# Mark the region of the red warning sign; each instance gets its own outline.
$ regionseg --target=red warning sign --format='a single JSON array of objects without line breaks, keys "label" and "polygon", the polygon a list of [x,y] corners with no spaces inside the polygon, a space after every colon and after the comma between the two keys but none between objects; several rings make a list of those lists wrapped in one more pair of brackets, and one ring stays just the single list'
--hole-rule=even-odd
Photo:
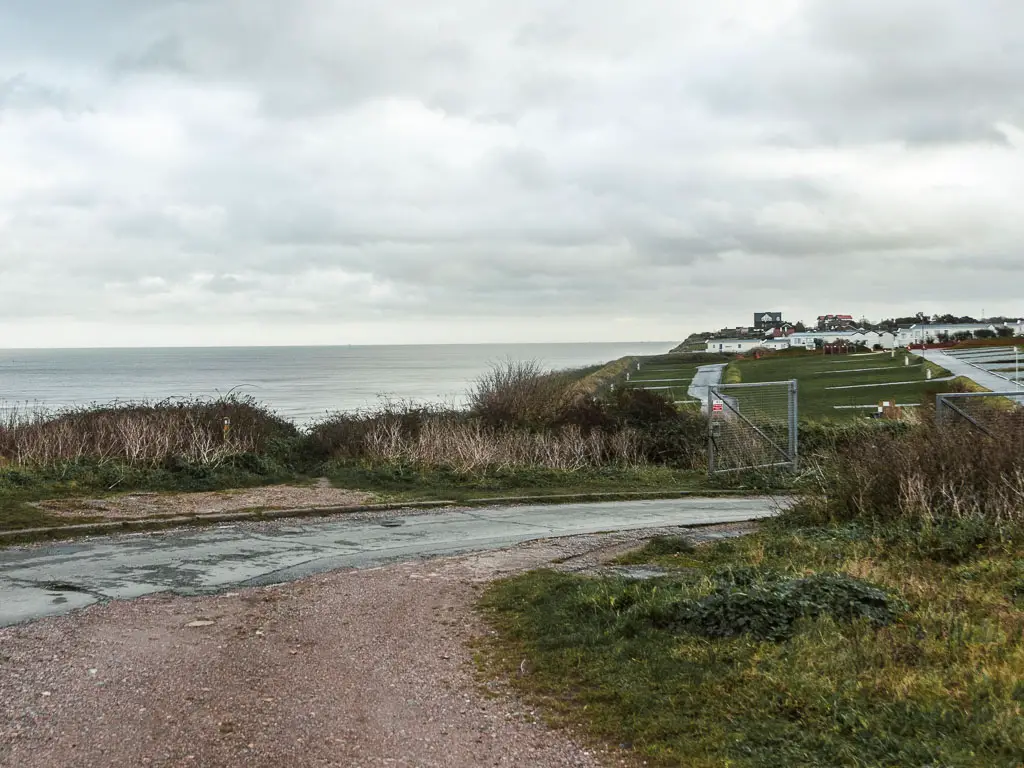
[{"label": "red warning sign", "polygon": [[724,410],[724,405],[723,401],[719,400],[714,400],[712,406],[712,412],[720,412]]}]

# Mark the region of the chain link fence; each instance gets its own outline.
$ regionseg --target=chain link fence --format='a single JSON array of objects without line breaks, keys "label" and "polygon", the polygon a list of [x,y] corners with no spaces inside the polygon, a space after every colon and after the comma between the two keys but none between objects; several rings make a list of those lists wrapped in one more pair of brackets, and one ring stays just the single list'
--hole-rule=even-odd
[{"label": "chain link fence", "polygon": [[718,385],[709,388],[707,408],[709,421],[708,462],[710,475],[748,470],[777,469],[796,469],[798,460],[798,438],[797,381]]},{"label": "chain link fence", "polygon": [[1024,393],[1016,392],[956,393],[940,394],[936,396],[936,422],[941,425],[955,425],[968,426],[980,433],[992,437],[1010,430],[1024,430]]}]

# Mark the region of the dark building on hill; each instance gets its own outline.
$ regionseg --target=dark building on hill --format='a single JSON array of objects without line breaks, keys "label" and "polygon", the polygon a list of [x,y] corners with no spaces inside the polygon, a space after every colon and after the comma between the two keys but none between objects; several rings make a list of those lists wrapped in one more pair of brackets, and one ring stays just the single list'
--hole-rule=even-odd
[{"label": "dark building on hill", "polygon": [[783,321],[781,312],[768,312],[754,313],[754,328],[758,330],[763,330],[773,328],[781,325]]}]

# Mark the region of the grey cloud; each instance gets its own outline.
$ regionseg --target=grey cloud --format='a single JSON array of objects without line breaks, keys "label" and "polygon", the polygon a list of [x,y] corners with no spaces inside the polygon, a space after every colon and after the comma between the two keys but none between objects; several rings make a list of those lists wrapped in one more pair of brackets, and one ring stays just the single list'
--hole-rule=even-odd
[{"label": "grey cloud", "polygon": [[88,106],[79,103],[69,89],[54,86],[32,80],[26,73],[19,73],[0,81],[0,111],[20,109],[25,110],[52,109],[67,117],[73,117],[89,110]]},{"label": "grey cloud", "polygon": [[999,0],[926,2],[917,0],[895,4],[874,0],[858,3],[838,3],[827,0],[808,1],[806,13],[791,20],[781,35],[758,40],[749,49],[728,51],[712,60],[706,73],[695,82],[693,92],[716,110],[731,114],[802,122],[811,142],[905,141],[910,144],[944,142],[1002,142],[991,126],[1000,119],[1024,119],[1024,92],[1018,86],[1024,66],[1024,50],[1017,36],[1024,25],[1024,6]]},{"label": "grey cloud", "polygon": [[516,182],[529,189],[538,189],[550,186],[554,179],[554,174],[551,165],[543,152],[534,148],[524,147],[498,151],[495,157],[495,164],[499,171],[505,173]]},{"label": "grey cloud", "polygon": [[205,289],[214,293],[225,294],[232,294],[243,293],[252,286],[252,281],[242,279],[233,275],[216,275],[205,283]]},{"label": "grey cloud", "polygon": [[[811,314],[872,299],[907,302],[908,288],[948,301],[989,291],[988,306],[1019,304],[1022,178],[1024,153],[997,123],[1024,126],[1020,5],[995,0],[852,4],[807,0],[788,11],[752,0],[728,0],[723,7],[643,0],[626,6],[606,0],[481,5],[465,0],[430,9],[408,0],[373,5],[349,0],[193,0],[189,2],[102,0],[88,4],[67,2],[49,25],[35,3],[6,3],[0,11],[0,71],[27,74],[0,79],[0,243],[0,307],[19,307],[13,317],[49,317],[57,304],[75,319],[132,317],[141,324],[271,322],[293,327],[300,342],[304,323],[400,322],[415,330],[498,316],[523,329],[523,338],[552,339],[563,325],[585,317],[601,339],[610,317],[636,317],[648,338],[671,334],[769,302]],[[68,126],[61,116],[86,103],[95,108]],[[681,327],[660,333],[668,316]]]},{"label": "grey cloud", "polygon": [[24,81],[25,77],[23,73],[21,74],[9,77],[0,82],[0,109],[11,98],[14,93],[16,88]]},{"label": "grey cloud", "polygon": [[187,73],[189,69],[183,43],[180,37],[173,35],[165,35],[155,40],[140,52],[136,54],[122,54],[116,58],[113,66],[115,73],[124,74],[154,72]]}]

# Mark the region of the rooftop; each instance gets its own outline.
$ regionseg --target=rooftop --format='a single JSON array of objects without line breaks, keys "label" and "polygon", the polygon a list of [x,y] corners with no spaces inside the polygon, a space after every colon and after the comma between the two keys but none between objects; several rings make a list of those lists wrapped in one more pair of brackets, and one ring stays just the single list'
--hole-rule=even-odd
[{"label": "rooftop", "polygon": [[848,330],[844,331],[807,331],[792,334],[789,338],[817,338],[825,334],[830,336],[841,337],[857,335],[868,333],[870,331],[858,330]]},{"label": "rooftop", "polygon": [[973,330],[990,328],[994,327],[994,323],[921,323],[910,326],[909,329],[901,328],[901,330],[905,330],[926,329],[930,330],[941,329],[952,329]]}]

